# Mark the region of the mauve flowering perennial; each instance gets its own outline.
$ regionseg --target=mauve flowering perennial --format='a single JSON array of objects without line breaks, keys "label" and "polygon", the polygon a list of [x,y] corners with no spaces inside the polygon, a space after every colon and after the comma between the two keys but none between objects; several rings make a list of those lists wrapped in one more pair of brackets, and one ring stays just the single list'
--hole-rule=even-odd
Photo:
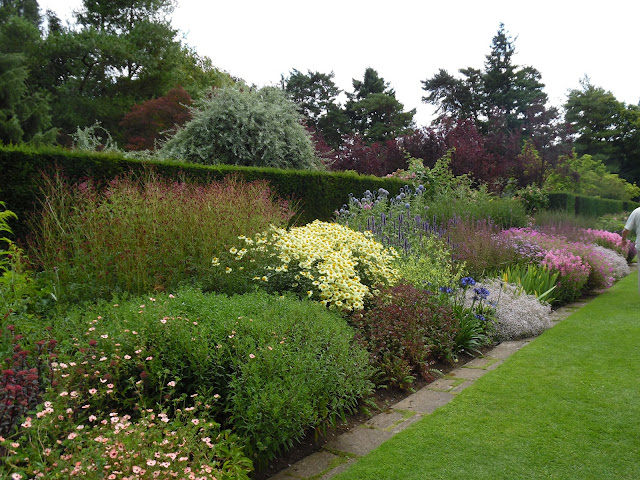
[{"label": "mauve flowering perennial", "polygon": [[624,257],[628,255],[631,244],[630,241],[623,245],[621,235],[617,233],[614,233],[603,230],[585,229],[581,231],[585,235],[585,239],[597,244],[615,251],[619,254]]},{"label": "mauve flowering perennial", "polygon": [[564,249],[555,249],[547,252],[540,265],[544,266],[553,272],[555,271],[560,274],[558,279],[556,297],[560,302],[568,302],[579,297],[586,285],[592,268],[587,264],[583,262],[582,258]]},{"label": "mauve flowering perennial", "polygon": [[[545,266],[561,273],[558,286],[567,293],[566,301],[577,297],[585,289],[602,290],[610,287],[616,279],[628,274],[628,268],[623,267],[624,257],[617,258],[618,254],[613,250],[597,245],[581,242],[572,242],[563,237],[539,232],[530,228],[513,228],[502,232],[502,234],[519,242],[528,242],[538,245],[545,253],[540,263]],[[618,234],[597,230],[583,230],[586,240],[601,243],[611,242],[612,247],[621,246],[621,238]],[[587,267],[589,271],[586,282],[582,283]],[[568,286],[567,283],[576,283]]]}]

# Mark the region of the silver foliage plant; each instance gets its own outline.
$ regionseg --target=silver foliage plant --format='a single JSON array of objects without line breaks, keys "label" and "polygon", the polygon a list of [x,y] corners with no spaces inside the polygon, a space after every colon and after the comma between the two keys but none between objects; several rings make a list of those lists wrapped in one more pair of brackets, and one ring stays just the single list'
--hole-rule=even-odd
[{"label": "silver foliage plant", "polygon": [[321,163],[316,157],[311,137],[302,124],[302,117],[294,103],[286,97],[284,93],[275,87],[266,87],[258,90],[234,86],[215,89],[206,97],[198,102],[192,110],[192,119],[167,140],[158,153],[159,157],[176,159],[201,164],[218,164],[297,169],[321,169]]},{"label": "silver foliage plant", "polygon": [[599,245],[592,245],[593,250],[601,254],[607,261],[611,270],[611,276],[618,280],[630,274],[629,266],[625,258],[613,250]]},{"label": "silver foliage plant", "polygon": [[[501,341],[512,340],[536,336],[540,334],[551,326],[551,306],[547,304],[542,304],[535,296],[527,294],[517,286],[505,282],[499,279],[494,279],[476,283],[476,288],[486,288],[490,293],[487,299],[490,305],[494,305],[496,309],[496,340]],[[465,294],[465,306],[471,306],[475,294],[474,289],[468,289]]]}]

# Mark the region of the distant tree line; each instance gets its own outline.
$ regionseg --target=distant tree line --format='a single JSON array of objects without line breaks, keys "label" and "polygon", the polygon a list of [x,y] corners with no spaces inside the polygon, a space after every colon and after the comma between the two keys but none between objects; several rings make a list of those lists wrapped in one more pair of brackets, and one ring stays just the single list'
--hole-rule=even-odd
[{"label": "distant tree line", "polygon": [[[110,132],[119,144],[139,145],[141,131],[130,131],[132,119],[121,123],[126,115],[142,103],[165,96],[173,89],[180,87],[191,96],[199,97],[206,88],[236,83],[230,75],[215,68],[210,59],[198,55],[194,50],[180,42],[177,31],[171,27],[169,16],[175,5],[175,0],[84,0],[82,6],[74,15],[74,23],[67,27],[50,9],[41,15],[37,0],[0,0],[0,140],[4,143],[49,143],[53,141],[68,143],[70,134],[97,121]],[[166,103],[161,101],[147,106],[167,119],[158,119],[159,128],[173,127],[173,120],[181,121],[181,113],[161,112]],[[181,90],[170,103],[189,102]]]},{"label": "distant tree line", "polygon": [[532,66],[520,66],[514,63],[515,43],[502,24],[493,39],[482,69],[469,67],[460,69],[457,77],[442,69],[432,77],[423,80],[424,102],[435,106],[438,115],[431,125],[416,128],[411,120],[414,111],[404,112],[393,91],[373,69],[367,69],[363,80],[353,80],[354,93],[346,92],[347,101],[343,106],[336,100],[341,92],[333,82],[333,73],[292,71],[281,83],[304,114],[319,151],[323,153],[331,167],[381,175],[404,167],[406,154],[422,159],[428,167],[448,151],[452,150],[452,168],[456,174],[470,173],[478,181],[486,183],[498,191],[510,186],[520,187],[532,184],[542,186],[549,177],[578,175],[568,166],[567,159],[587,155],[596,163],[606,165],[607,171],[631,182],[640,181],[640,107],[617,101],[611,93],[592,85],[587,77],[582,81],[580,89],[570,90],[563,114],[558,108],[549,106],[540,72]]},{"label": "distant tree line", "polygon": [[[37,0],[0,0],[0,142],[5,143],[57,143],[70,146],[75,132],[99,123],[121,149],[175,155],[189,151],[191,159],[212,155],[220,156],[216,161],[278,165],[318,168],[318,161],[310,161],[307,140],[326,169],[349,170],[383,176],[407,167],[407,156],[421,159],[429,167],[449,151],[454,174],[467,174],[497,192],[533,184],[543,186],[551,177],[557,186],[567,184],[582,171],[567,159],[590,156],[579,165],[605,166],[606,171],[630,182],[640,181],[640,107],[619,102],[610,92],[595,86],[585,76],[578,89],[570,90],[563,111],[549,105],[539,70],[515,64],[515,44],[503,25],[499,25],[482,68],[466,67],[454,75],[442,69],[422,82],[423,101],[436,107],[437,118],[428,126],[415,125],[415,109],[406,110],[389,83],[373,68],[367,68],[361,79],[353,79],[351,91],[343,92],[334,82],[334,73],[292,70],[277,87],[289,100],[283,99],[269,88],[260,90],[214,67],[211,60],[181,42],[169,19],[176,0],[84,0],[71,25],[64,25],[52,10],[41,14]],[[240,138],[239,126],[253,132],[251,138]],[[279,122],[281,128],[262,128],[265,122]],[[284,104],[287,100],[297,105],[298,116]],[[302,135],[293,124],[301,124],[308,131]]]}]

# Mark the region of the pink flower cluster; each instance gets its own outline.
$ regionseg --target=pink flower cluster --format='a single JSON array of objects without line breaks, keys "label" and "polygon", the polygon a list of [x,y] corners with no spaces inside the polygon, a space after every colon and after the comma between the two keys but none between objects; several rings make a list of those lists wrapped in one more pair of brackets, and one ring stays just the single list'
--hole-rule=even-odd
[{"label": "pink flower cluster", "polygon": [[580,284],[581,287],[585,285],[589,277],[591,269],[590,264],[585,264],[580,256],[576,255],[565,249],[556,249],[547,251],[540,264],[546,267],[553,271],[559,272],[562,281],[569,281],[573,283]]},{"label": "pink flower cluster", "polygon": [[557,293],[556,297],[562,302],[568,302],[580,297],[587,284],[591,271],[591,267],[583,261],[581,257],[572,253],[565,249],[552,249],[547,252],[541,263],[552,271],[556,271],[560,273],[557,284]]},{"label": "pink flower cluster", "polygon": [[606,289],[611,287],[615,281],[614,270],[609,260],[605,254],[591,245],[576,242],[571,244],[571,250],[582,258],[584,262],[588,263],[591,267],[591,271],[589,279],[588,286],[593,289],[600,290]]},{"label": "pink flower cluster", "polygon": [[592,241],[597,244],[613,250],[625,257],[628,255],[631,244],[627,243],[623,245],[621,235],[617,233],[614,233],[603,230],[588,229],[584,229],[583,232],[588,240]]},{"label": "pink flower cluster", "polygon": [[[580,290],[601,290],[611,287],[616,278],[620,278],[624,274],[617,271],[614,264],[618,256],[616,252],[626,256],[626,251],[620,235],[602,230],[584,229],[580,237],[589,243],[582,241],[571,242],[565,236],[557,236],[537,231],[530,228],[511,228],[500,233],[518,244],[530,243],[538,246],[544,254],[540,264],[560,273],[559,287],[579,296]],[[620,261],[625,262],[621,256]],[[566,283],[575,284],[570,286]]]}]

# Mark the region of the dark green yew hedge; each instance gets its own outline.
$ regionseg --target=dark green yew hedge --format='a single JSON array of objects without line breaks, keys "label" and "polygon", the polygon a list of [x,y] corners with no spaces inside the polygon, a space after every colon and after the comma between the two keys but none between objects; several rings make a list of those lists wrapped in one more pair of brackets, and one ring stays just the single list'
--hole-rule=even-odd
[{"label": "dark green yew hedge", "polygon": [[600,216],[609,213],[616,213],[624,211],[631,211],[640,206],[638,202],[632,202],[579,195],[563,192],[548,193],[549,199],[549,210],[562,210],[570,213],[588,216]]},{"label": "dark green yew hedge", "polygon": [[299,206],[299,216],[294,220],[296,224],[304,224],[317,219],[328,221],[332,219],[335,211],[347,201],[350,192],[357,196],[367,190],[385,189],[394,194],[407,182],[398,179],[359,175],[351,172],[332,172],[301,170],[282,170],[270,168],[240,167],[228,165],[208,166],[169,161],[129,159],[119,155],[68,151],[60,148],[38,148],[5,146],[0,148],[0,201],[4,201],[8,209],[16,213],[19,219],[11,224],[16,238],[24,238],[28,234],[27,221],[30,214],[38,208],[40,195],[39,191],[43,172],[50,174],[60,170],[71,182],[80,182],[88,178],[98,182],[106,183],[117,176],[133,171],[142,173],[152,170],[164,177],[180,180],[205,183],[221,179],[229,174],[240,174],[246,181],[267,180],[276,194],[281,198],[292,199]]}]

